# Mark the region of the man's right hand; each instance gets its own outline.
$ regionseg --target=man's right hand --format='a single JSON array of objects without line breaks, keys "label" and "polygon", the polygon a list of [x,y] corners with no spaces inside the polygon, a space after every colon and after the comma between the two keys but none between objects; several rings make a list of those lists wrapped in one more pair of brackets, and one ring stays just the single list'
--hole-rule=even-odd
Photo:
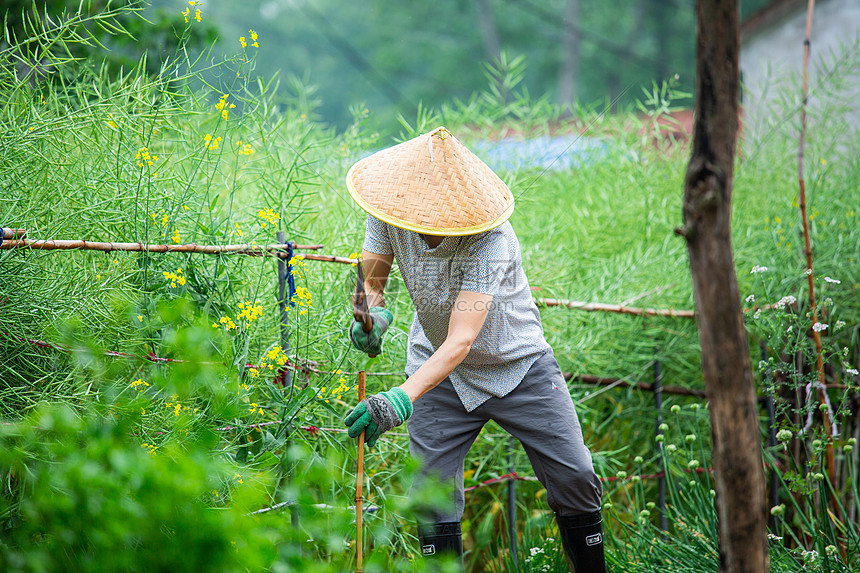
[{"label": "man's right hand", "polygon": [[387,308],[375,306],[369,309],[369,313],[373,323],[372,328],[370,332],[365,332],[362,323],[354,319],[349,330],[349,335],[353,345],[357,349],[372,356],[378,355],[382,353],[382,337],[387,330],[393,318],[392,314]]}]

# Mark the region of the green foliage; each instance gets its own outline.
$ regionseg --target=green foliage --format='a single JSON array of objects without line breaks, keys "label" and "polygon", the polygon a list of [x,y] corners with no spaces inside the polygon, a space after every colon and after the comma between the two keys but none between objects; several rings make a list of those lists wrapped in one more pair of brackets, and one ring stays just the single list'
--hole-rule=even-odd
[{"label": "green foliage", "polygon": [[[264,566],[273,551],[269,534],[244,513],[266,501],[262,483],[230,489],[231,503],[215,510],[208,502],[232,476],[227,466],[210,452],[216,441],[211,431],[186,444],[162,444],[157,454],[135,443],[135,421],[128,407],[121,415],[90,409],[78,414],[66,406],[42,406],[16,424],[3,427],[1,474],[7,476],[3,516],[15,516],[4,538],[0,560],[4,571],[102,571],[169,570],[179,563],[196,570],[237,571]],[[8,502],[11,495],[20,496],[14,513]]]}]

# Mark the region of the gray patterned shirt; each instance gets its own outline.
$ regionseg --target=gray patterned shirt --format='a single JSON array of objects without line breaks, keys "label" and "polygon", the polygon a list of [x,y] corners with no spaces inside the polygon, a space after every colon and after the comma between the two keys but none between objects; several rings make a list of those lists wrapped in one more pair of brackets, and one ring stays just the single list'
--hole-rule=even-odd
[{"label": "gray patterned shirt", "polygon": [[408,338],[406,374],[411,377],[447,338],[449,320],[455,301],[461,290],[493,295],[492,302],[484,324],[465,359],[454,370],[449,377],[466,411],[472,411],[492,396],[501,397],[513,390],[521,381],[533,363],[550,348],[544,337],[539,313],[532,296],[527,279],[522,269],[519,243],[509,222],[495,229],[474,235],[461,237],[447,237],[434,249],[430,249],[420,234],[393,226],[367,215],[364,249],[373,253],[385,255],[393,254],[416,310]]}]

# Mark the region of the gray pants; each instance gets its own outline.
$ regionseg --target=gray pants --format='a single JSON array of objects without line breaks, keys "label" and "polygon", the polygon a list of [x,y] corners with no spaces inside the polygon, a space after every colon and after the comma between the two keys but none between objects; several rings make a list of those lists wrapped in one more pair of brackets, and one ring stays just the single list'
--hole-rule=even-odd
[{"label": "gray pants", "polygon": [[522,443],[537,477],[546,489],[548,506],[558,515],[568,516],[598,511],[601,506],[602,485],[594,472],[590,453],[584,444],[580,425],[565,381],[551,350],[535,362],[522,381],[512,392],[501,398],[492,398],[471,412],[466,411],[448,378],[415,402],[413,414],[408,423],[411,454],[424,462],[423,471],[448,482],[453,489],[453,507],[450,512],[439,512],[435,517],[436,522],[460,521],[464,508],[464,459],[486,421],[493,420]]}]

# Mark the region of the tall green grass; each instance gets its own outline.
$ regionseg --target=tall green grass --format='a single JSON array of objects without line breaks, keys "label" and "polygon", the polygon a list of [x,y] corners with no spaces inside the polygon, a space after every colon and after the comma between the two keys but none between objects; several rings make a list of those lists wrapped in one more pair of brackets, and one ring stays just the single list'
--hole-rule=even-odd
[{"label": "tall green grass", "polygon": [[[281,338],[275,260],[260,257],[0,250],[0,408],[4,441],[1,562],[11,570],[50,570],[65,553],[73,564],[106,562],[119,571],[158,562],[153,547],[170,546],[164,558],[225,570],[322,571],[353,569],[354,445],[341,433],[312,429],[340,428],[342,415],[355,400],[354,371],[367,369],[371,393],[401,382],[412,306],[396,270],[386,298],[396,317],[382,356],[372,361],[350,350],[345,334],[356,271],[350,266],[295,259],[290,267],[301,291],[289,313],[289,351]],[[63,73],[44,81],[15,74],[22,53],[14,46],[0,53],[0,224],[27,229],[30,239],[273,244],[276,230],[299,243],[323,243],[327,253],[347,256],[361,249],[365,217],[348,196],[343,181],[347,169],[360,155],[389,144],[365,126],[369,111],[355,109],[355,125],[338,134],[313,120],[312,89],[294,83],[285,90],[253,73],[253,46],[242,49],[221,62],[176,51],[154,77],[142,65],[115,77],[96,63],[63,59],[62,45],[87,40],[81,26],[110,21],[111,14],[73,16],[56,27],[32,30]],[[512,223],[521,241],[525,268],[537,296],[674,309],[694,308],[684,243],[672,230],[680,224],[683,175],[689,150],[686,144],[640,135],[677,104],[669,88],[644,93],[645,119],[585,109],[572,118],[516,89],[522,61],[499,61],[490,76],[508,77],[509,99],[492,91],[402,120],[405,138],[443,123],[468,145],[503,132],[541,134],[576,130],[608,142],[608,155],[572,170],[502,172],[518,199]],[[792,369],[794,355],[810,365],[809,321],[796,204],[796,149],[790,134],[775,132],[742,143],[733,198],[733,248],[746,308],[758,392],[778,394],[779,427],[792,435],[766,453],[783,464],[782,517],[774,522],[771,560],[774,570],[795,570],[801,565],[845,572],[857,564],[857,451],[844,432],[834,443],[839,470],[837,484],[820,477],[826,436],[817,417],[813,433],[798,438],[798,414],[818,405],[788,402],[810,378]],[[708,473],[710,440],[705,403],[666,395],[664,442],[657,442],[653,396],[622,385],[608,390],[573,382],[571,388],[599,475],[617,479],[604,484],[609,559],[616,571],[716,569],[715,520]],[[825,338],[829,379],[849,387],[830,394],[843,432],[855,431],[858,353],[860,222],[855,198],[860,179],[856,141],[833,142],[821,135],[808,152],[816,282],[829,325]],[[545,332],[564,371],[648,382],[659,360],[666,384],[702,389],[697,332],[694,321],[542,308]],[[432,502],[411,491],[407,438],[404,432],[387,435],[367,454],[366,503],[380,509],[367,515],[369,571],[420,569],[409,504]],[[511,548],[501,541],[506,525],[505,485],[471,491],[464,520],[469,571],[514,571]],[[519,570],[565,570],[540,484],[520,481],[518,489]],[[509,472],[531,475],[525,453],[516,449],[509,465],[506,436],[490,423],[466,460],[467,486]],[[635,478],[667,468],[669,532],[659,532],[656,481]],[[282,388],[274,377],[288,355],[294,387]],[[832,493],[841,504],[842,520],[832,520],[823,505]],[[798,300],[789,310],[759,310],[789,294]],[[135,562],[103,560],[125,547],[134,547]],[[198,520],[211,545],[188,531]],[[177,15],[181,39],[195,25]],[[286,508],[252,516],[248,512],[287,502]],[[758,365],[758,343],[767,342],[769,358]],[[239,318],[249,304],[261,316]],[[151,362],[148,354],[185,362]]]}]

